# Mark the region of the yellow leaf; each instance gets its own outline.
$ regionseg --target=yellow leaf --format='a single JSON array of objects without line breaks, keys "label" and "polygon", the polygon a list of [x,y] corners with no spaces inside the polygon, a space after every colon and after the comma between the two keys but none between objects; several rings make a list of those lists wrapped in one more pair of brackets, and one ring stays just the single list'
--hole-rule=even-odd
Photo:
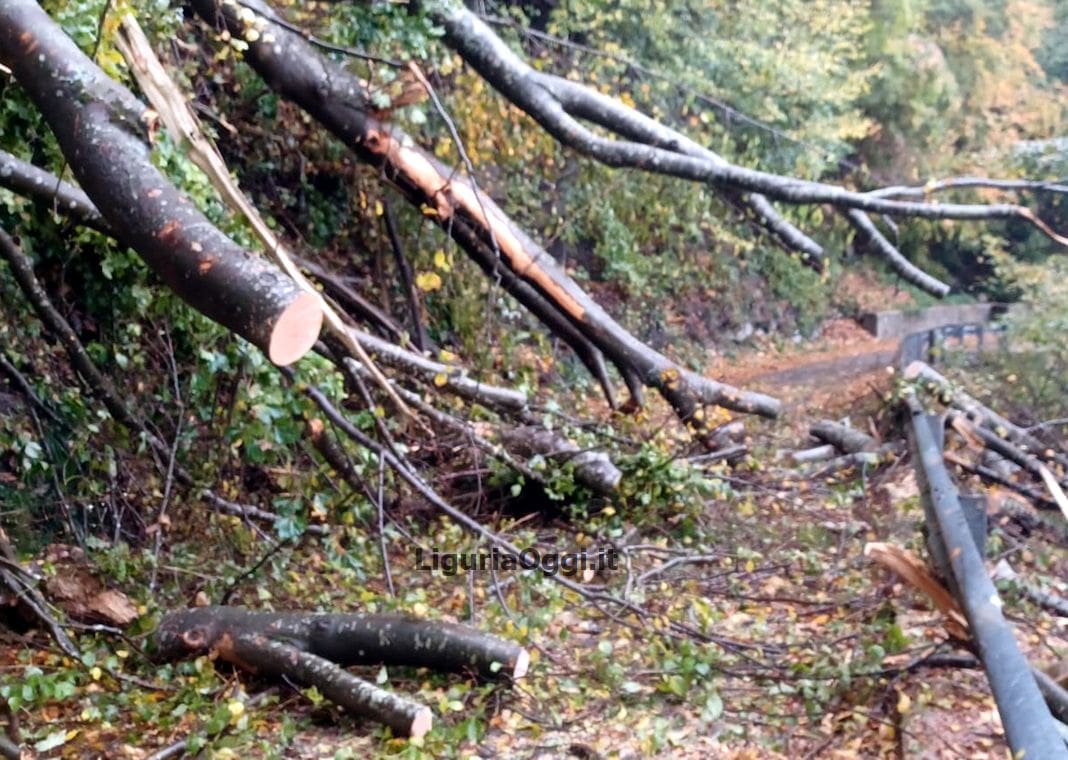
[{"label": "yellow leaf", "polygon": [[382,216],[384,213],[384,206],[380,200],[376,200],[374,207],[374,212],[376,216]]},{"label": "yellow leaf", "polygon": [[434,254],[434,263],[435,267],[445,272],[449,272],[451,268],[444,250],[438,249]]},{"label": "yellow leaf", "polygon": [[443,282],[440,276],[435,272],[420,272],[416,278],[416,284],[419,289],[425,292],[429,292],[437,290],[442,287]]},{"label": "yellow leaf", "polygon": [[448,380],[446,373],[438,373],[433,380],[435,386],[440,387],[444,386]]},{"label": "yellow leaf", "polygon": [[911,698],[904,692],[900,692],[897,704],[897,709],[898,713],[903,715],[909,712],[911,708]]}]

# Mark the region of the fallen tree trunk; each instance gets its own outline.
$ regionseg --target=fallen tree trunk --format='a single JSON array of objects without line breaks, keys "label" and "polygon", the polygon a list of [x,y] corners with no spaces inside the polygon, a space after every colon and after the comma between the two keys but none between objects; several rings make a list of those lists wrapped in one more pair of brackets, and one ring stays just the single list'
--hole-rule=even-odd
[{"label": "fallen tree trunk", "polygon": [[282,272],[235,244],[219,230],[151,164],[147,144],[153,125],[151,112],[127,90],[108,78],[32,0],[13,0],[0,4],[0,63],[7,66],[50,125],[79,183],[120,241],[137,251],[163,282],[194,308],[255,344],[277,365],[291,364],[309,351],[318,336],[322,320],[318,297],[301,291]]},{"label": "fallen tree trunk", "polygon": [[300,650],[326,659],[340,665],[404,665],[450,672],[473,672],[486,679],[522,678],[529,668],[529,654],[518,644],[461,625],[388,614],[346,613],[262,612],[236,607],[204,607],[170,613],[164,617],[153,636],[154,659],[169,661],[205,653],[240,635],[260,635],[272,640],[286,642]]},{"label": "fallen tree trunk", "polygon": [[243,669],[282,678],[292,678],[318,689],[324,696],[350,712],[384,723],[401,735],[420,737],[430,729],[433,718],[430,709],[405,697],[390,693],[342,669],[351,665],[402,665],[454,672],[472,672],[488,680],[524,677],[529,665],[529,654],[520,645],[460,625],[387,614],[342,613],[263,612],[235,607],[201,607],[170,613],[162,619],[149,644],[153,660],[163,662],[211,653]]},{"label": "fallen tree trunk", "polygon": [[[780,409],[778,401],[762,394],[746,392],[700,376],[641,343],[617,323],[556,264],[549,254],[513,225],[492,200],[425,151],[394,125],[378,121],[363,83],[350,72],[319,54],[299,35],[278,24],[272,24],[269,44],[262,34],[250,41],[245,60],[280,94],[304,108],[367,163],[377,167],[411,204],[432,211],[429,216],[454,238],[469,255],[554,332],[568,342],[603,386],[608,384],[599,360],[602,354],[610,359],[625,379],[639,379],[641,384],[659,390],[682,419],[703,429],[705,404],[776,417]],[[257,0],[248,0],[239,8],[211,0],[194,0],[194,8],[210,24],[222,23],[232,35],[243,36],[247,26],[240,13],[252,8],[257,15],[254,24],[263,28],[275,18],[273,10]]]},{"label": "fallen tree trunk", "polygon": [[873,437],[861,431],[843,424],[827,420],[822,420],[814,423],[810,426],[810,434],[817,439],[833,446],[846,454],[853,454],[863,452],[876,452],[879,448],[879,444]]},{"label": "fallen tree trunk", "polygon": [[528,458],[537,455],[562,463],[572,464],[576,482],[599,494],[609,494],[615,490],[622,478],[622,473],[603,452],[583,450],[557,432],[543,428],[528,425],[515,428],[502,428],[499,433],[502,444],[515,456]]}]

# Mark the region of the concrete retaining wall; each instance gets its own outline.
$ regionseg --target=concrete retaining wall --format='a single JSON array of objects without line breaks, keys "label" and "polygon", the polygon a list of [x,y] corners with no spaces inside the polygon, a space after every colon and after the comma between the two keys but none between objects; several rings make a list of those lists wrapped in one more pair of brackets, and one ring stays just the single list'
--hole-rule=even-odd
[{"label": "concrete retaining wall", "polygon": [[976,303],[977,304],[941,305],[908,311],[896,310],[873,312],[862,315],[860,322],[863,327],[878,339],[901,338],[911,334],[954,324],[980,324],[985,323],[1005,312],[1007,305],[996,303]]}]

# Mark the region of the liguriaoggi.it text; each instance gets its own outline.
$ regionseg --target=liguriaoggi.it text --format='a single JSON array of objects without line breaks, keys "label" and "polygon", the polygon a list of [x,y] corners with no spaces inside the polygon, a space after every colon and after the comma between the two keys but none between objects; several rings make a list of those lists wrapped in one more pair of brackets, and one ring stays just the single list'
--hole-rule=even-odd
[{"label": "liguriaoggi.it text", "polygon": [[569,576],[582,575],[607,570],[616,571],[620,562],[616,549],[603,547],[594,552],[545,552],[532,547],[515,554],[504,552],[495,547],[489,551],[458,553],[432,549],[428,552],[420,547],[415,552],[416,569],[431,572],[439,571],[446,576],[452,576],[462,572],[505,572],[520,569],[541,569],[544,574]]}]

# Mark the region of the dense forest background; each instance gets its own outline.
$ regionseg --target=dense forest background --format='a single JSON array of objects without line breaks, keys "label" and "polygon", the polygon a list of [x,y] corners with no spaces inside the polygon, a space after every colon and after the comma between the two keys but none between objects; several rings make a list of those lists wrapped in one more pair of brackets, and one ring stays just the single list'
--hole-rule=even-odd
[{"label": "dense forest background", "polygon": [[[405,417],[370,379],[358,393],[324,354],[308,354],[287,377],[256,347],[190,307],[109,232],[77,224],[53,203],[0,187],[0,226],[19,244],[44,294],[142,427],[126,425],[71,360],[70,345],[43,322],[10,263],[0,263],[0,533],[38,578],[91,577],[73,593],[89,611],[67,612],[77,653],[55,651],[14,612],[0,663],[9,732],[44,755],[140,757],[179,741],[191,756],[519,755],[629,752],[763,757],[785,752],[910,755],[939,724],[902,727],[912,701],[946,705],[946,713],[989,705],[979,679],[958,689],[886,664],[888,656],[911,652],[937,624],[896,617],[888,588],[859,557],[863,541],[917,535],[918,495],[854,471],[836,480],[780,476],[774,455],[809,417],[851,417],[864,431],[891,438],[891,379],[841,398],[803,388],[804,402],[776,424],[709,406],[708,428],[723,430],[744,418],[743,458],[702,460],[701,437],[659,398],[611,410],[581,359],[438,230],[433,208],[410,205],[301,108],[278,94],[244,58],[250,41],[200,21],[190,7],[159,0],[53,0],[40,5],[107,75],[139,94],[142,90],[116,44],[122,18],[132,12],[242,189],[308,274],[351,313],[383,314],[396,342],[419,346],[436,366],[411,393],[463,422],[461,429]],[[989,186],[944,192],[927,183],[969,176],[1061,182],[1068,176],[1068,3],[1063,0],[792,0],[768,1],[566,0],[562,2],[476,3],[481,18],[535,69],[583,83],[679,131],[736,165],[860,190],[917,185],[925,202],[1022,203],[1058,233],[1068,230],[1065,189],[1012,194]],[[822,245],[820,265],[784,247],[718,187],[607,165],[561,144],[445,44],[431,3],[277,1],[273,7],[367,86],[376,118],[391,121],[458,174],[468,165],[482,190],[630,333],[687,369],[746,386],[756,366],[824,348],[844,325],[869,310],[925,307],[938,300],[906,281],[868,247],[832,204],[779,205],[783,217]],[[140,659],[144,638],[169,609],[222,601],[264,608],[390,611],[457,620],[529,645],[536,653],[532,676],[518,694],[471,680],[382,667],[364,675],[420,694],[443,722],[418,742],[329,711],[316,689],[257,688],[207,659],[155,667]],[[980,394],[1030,426],[1068,413],[1062,346],[1068,311],[1066,249],[1023,219],[964,220],[872,217],[904,257],[952,287],[948,302],[1021,302],[1010,327],[1033,352],[974,367]],[[456,508],[524,547],[633,546],[634,569],[584,596],[535,573],[510,580],[425,574],[415,563],[415,547],[468,552],[491,545],[445,518],[377,450],[347,443],[332,457],[315,435],[323,413],[306,388],[324,392],[360,432],[381,441]],[[499,443],[512,422],[473,403],[438,394],[459,369],[484,383],[514,388],[534,398],[523,424],[551,430],[613,462],[623,477],[607,495],[583,480],[574,463],[520,449],[518,470],[473,444],[473,432]],[[0,69],[0,149],[72,182],[71,165],[37,106],[16,80]],[[262,247],[248,221],[234,214],[172,133],[152,129],[150,161],[222,231],[252,251]],[[93,608],[85,584],[121,590],[129,615]],[[1025,563],[1054,578],[1064,549],[1031,549]],[[669,584],[664,564],[684,555],[678,566],[715,570]],[[994,728],[961,751],[1004,751]],[[204,488],[220,503],[253,505],[261,515],[208,508]],[[623,587],[639,613],[597,599]],[[790,615],[775,605],[805,599]]]}]

